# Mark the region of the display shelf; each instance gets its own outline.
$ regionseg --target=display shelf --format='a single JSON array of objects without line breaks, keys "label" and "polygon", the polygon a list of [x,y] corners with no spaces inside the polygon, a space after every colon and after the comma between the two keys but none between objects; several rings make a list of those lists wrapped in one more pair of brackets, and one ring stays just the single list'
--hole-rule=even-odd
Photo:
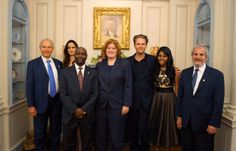
[{"label": "display shelf", "polygon": [[12,104],[14,104],[20,101],[25,100],[25,90],[26,64],[28,56],[28,14],[27,16],[28,12],[25,2],[22,0],[14,0],[13,4],[12,13],[12,24],[11,35],[12,40],[10,53],[12,54],[10,59],[11,63],[11,69],[10,67],[12,86],[11,88],[12,94],[11,96]]}]

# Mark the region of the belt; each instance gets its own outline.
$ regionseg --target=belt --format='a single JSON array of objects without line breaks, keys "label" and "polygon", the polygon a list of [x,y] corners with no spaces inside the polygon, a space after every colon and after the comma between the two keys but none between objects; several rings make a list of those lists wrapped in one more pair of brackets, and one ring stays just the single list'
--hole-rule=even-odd
[{"label": "belt", "polygon": [[58,96],[60,94],[56,93],[57,94],[53,97],[49,95],[48,94],[48,98],[51,98],[52,99]]},{"label": "belt", "polygon": [[159,92],[174,92],[174,91],[173,87],[165,88],[156,87],[156,91]]}]

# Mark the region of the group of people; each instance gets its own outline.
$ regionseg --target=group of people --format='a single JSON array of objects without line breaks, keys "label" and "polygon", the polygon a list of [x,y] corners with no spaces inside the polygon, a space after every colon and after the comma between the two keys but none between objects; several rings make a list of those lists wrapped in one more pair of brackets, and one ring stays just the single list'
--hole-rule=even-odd
[{"label": "group of people", "polygon": [[[48,39],[41,40],[39,48],[41,52],[41,56],[28,62],[26,82],[26,90],[27,94],[28,110],[34,121],[34,130],[36,151],[42,151],[46,148],[47,129],[49,120],[50,142],[50,151],[55,151],[59,150],[61,130],[61,124],[63,128],[63,151],[74,151],[78,149],[78,139],[81,146],[81,151],[90,151],[92,142],[96,151],[123,151],[124,135],[127,131],[127,138],[130,145],[130,151],[149,151],[150,146],[160,149],[169,149],[172,147],[181,145],[182,151],[213,151],[214,143],[214,135],[217,129],[220,125],[224,96],[224,81],[223,74],[219,71],[206,65],[208,57],[207,47],[201,46],[195,46],[192,52],[193,66],[182,71],[175,67],[171,51],[167,46],[160,47],[155,58],[145,52],[149,40],[145,34],[134,35],[133,40],[136,53],[128,58],[121,58],[121,47],[117,40],[111,38],[105,42],[101,50],[102,58],[95,69],[85,65],[87,57],[87,50],[83,47],[79,47],[77,43],[73,40],[69,40],[65,45],[63,62],[56,59],[52,58],[54,47],[52,40]],[[78,129],[80,133],[78,137]]]}]

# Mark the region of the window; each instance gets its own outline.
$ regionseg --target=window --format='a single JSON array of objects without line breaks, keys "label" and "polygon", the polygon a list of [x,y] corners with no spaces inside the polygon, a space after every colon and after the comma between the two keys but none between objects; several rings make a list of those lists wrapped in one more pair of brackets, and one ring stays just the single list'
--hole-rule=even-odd
[{"label": "window", "polygon": [[211,64],[211,49],[210,45],[211,35],[211,11],[209,3],[208,4],[207,0],[201,0],[201,1],[198,7],[195,18],[195,42],[196,46],[198,44],[203,45],[207,47],[209,51],[209,58],[207,63],[210,64]]}]

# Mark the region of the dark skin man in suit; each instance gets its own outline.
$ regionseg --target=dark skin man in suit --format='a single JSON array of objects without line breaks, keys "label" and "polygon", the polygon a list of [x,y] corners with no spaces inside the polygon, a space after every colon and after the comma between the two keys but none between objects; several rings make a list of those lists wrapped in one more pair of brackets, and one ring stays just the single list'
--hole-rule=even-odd
[{"label": "dark skin man in suit", "polygon": [[[182,71],[180,82],[179,91],[177,99],[176,111],[177,121],[177,126],[181,131],[182,151],[214,151],[214,136],[218,128],[220,127],[222,112],[224,97],[224,78],[223,73],[218,70],[208,66],[206,64],[208,57],[208,52],[206,47],[202,46],[196,46],[193,50],[192,54],[193,66]],[[197,78],[193,78],[197,71]]]},{"label": "dark skin man in suit", "polygon": [[[78,140],[77,131],[79,128],[80,132],[80,137],[81,141],[82,151],[89,151],[93,136],[92,135],[94,124],[94,108],[96,99],[98,95],[98,85],[97,72],[93,69],[85,65],[85,62],[87,58],[87,52],[85,48],[80,47],[75,50],[75,63],[73,66],[63,69],[60,80],[60,94],[63,105],[62,117],[63,129],[63,139],[64,151],[76,151],[76,145]],[[80,77],[82,74],[83,78],[81,80]]]},{"label": "dark skin man in suit", "polygon": [[[48,39],[43,39],[40,43],[39,49],[40,47],[41,56],[28,62],[27,68],[26,85],[27,100],[28,106],[28,110],[29,114],[33,117],[34,123],[34,127],[35,143],[36,151],[42,151],[46,148],[47,128],[49,118],[50,132],[50,151],[56,151],[59,149],[61,126],[61,103],[60,98],[58,92],[58,78],[60,74],[61,68],[62,70],[62,65],[61,61],[51,57],[54,47],[52,40]],[[51,95],[49,69],[48,61],[51,66],[54,78],[55,83],[56,95]]]}]

